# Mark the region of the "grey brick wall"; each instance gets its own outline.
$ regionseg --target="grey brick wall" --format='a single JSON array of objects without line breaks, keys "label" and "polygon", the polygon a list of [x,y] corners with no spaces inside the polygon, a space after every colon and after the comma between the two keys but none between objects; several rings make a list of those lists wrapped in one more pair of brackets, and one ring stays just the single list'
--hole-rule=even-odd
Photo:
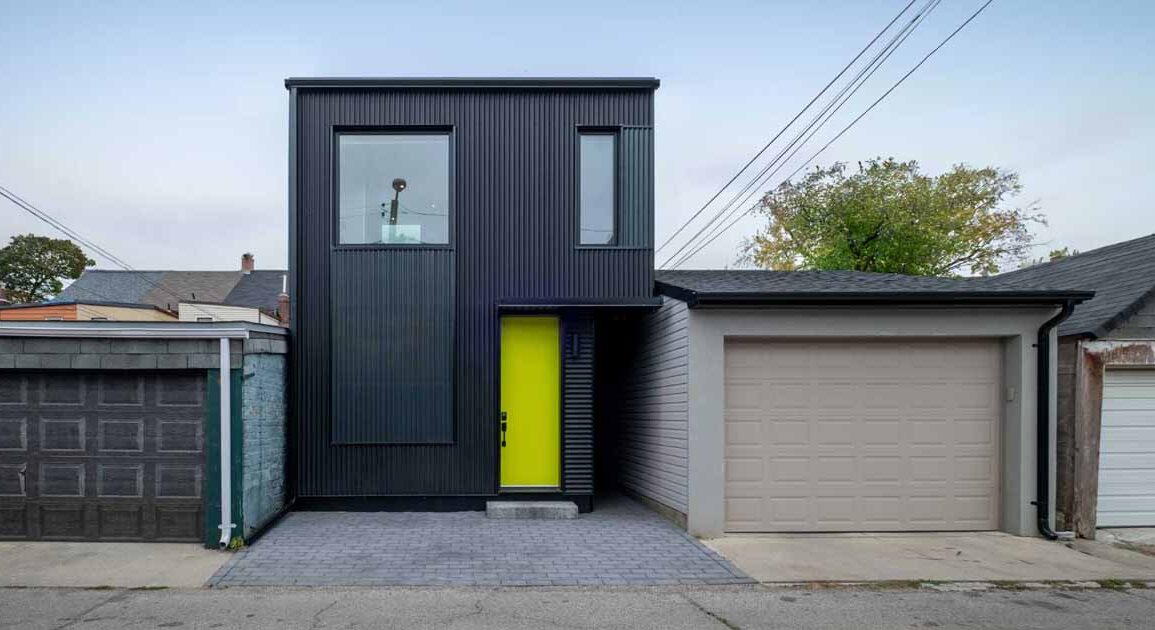
[{"label": "grey brick wall", "polygon": [[[219,367],[219,341],[211,339],[110,339],[30,338],[9,337],[0,339],[0,369],[73,369],[90,370],[215,369]],[[242,367],[242,341],[234,340],[231,345],[231,361],[233,369]],[[270,344],[276,341],[283,345],[283,340],[263,340],[255,340]]]},{"label": "grey brick wall", "polygon": [[[244,356],[241,414],[243,421],[243,535],[246,539],[275,516],[285,503],[286,424],[287,420],[286,382],[287,370],[283,341],[251,339],[246,342],[246,350],[262,349],[262,353],[249,353]],[[269,353],[279,349],[281,354]]]}]

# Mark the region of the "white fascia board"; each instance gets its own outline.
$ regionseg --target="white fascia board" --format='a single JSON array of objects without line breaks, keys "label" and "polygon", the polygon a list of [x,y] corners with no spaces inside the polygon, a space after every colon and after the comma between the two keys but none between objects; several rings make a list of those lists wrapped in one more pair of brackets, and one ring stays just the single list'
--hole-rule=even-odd
[{"label": "white fascia board", "polygon": [[[214,339],[220,338],[243,339],[249,338],[251,330],[245,327],[235,327],[190,326],[163,324],[157,327],[135,326],[98,326],[86,325],[70,326],[52,322],[53,325],[28,325],[42,322],[7,322],[0,325],[0,337],[30,337],[143,338],[191,338]],[[275,334],[284,334],[282,330],[263,330],[274,327],[262,326],[259,332],[269,332]]]}]

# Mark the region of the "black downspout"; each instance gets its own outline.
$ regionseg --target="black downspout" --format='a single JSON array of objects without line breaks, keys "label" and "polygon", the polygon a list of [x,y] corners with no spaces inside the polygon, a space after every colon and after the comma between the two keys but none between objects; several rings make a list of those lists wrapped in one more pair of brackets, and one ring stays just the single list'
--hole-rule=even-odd
[{"label": "black downspout", "polygon": [[1070,316],[1074,308],[1074,302],[1068,301],[1063,304],[1060,312],[1043,324],[1038,330],[1037,345],[1037,417],[1036,438],[1037,452],[1036,495],[1037,525],[1039,533],[1046,539],[1055,540],[1059,537],[1051,528],[1049,522],[1049,500],[1050,446],[1049,442],[1050,426],[1050,333],[1059,324]]}]

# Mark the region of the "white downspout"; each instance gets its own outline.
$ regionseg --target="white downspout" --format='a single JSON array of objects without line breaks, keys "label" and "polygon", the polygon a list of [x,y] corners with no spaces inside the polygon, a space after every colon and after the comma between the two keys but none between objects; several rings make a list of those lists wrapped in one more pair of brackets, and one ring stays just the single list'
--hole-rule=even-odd
[{"label": "white downspout", "polygon": [[220,409],[219,413],[220,423],[219,437],[220,469],[221,532],[219,543],[221,549],[227,549],[231,541],[234,524],[231,509],[231,373],[230,338],[220,337]]}]

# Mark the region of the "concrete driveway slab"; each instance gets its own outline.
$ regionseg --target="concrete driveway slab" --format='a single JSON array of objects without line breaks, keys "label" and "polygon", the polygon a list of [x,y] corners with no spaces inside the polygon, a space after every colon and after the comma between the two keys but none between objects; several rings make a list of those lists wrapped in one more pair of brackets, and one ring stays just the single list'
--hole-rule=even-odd
[{"label": "concrete driveway slab", "polygon": [[1060,543],[993,532],[980,533],[904,534],[796,534],[730,535],[706,541],[707,545],[732,562],[748,575],[764,583],[787,582],[973,581],[1040,581],[1155,580],[1155,559],[1135,554],[1125,562],[1077,551]]},{"label": "concrete driveway slab", "polygon": [[1136,527],[1132,528],[1110,528],[1098,530],[1096,539],[1105,543],[1115,544],[1150,555],[1155,555],[1155,528],[1149,527]]},{"label": "concrete driveway slab", "polygon": [[201,587],[230,558],[230,554],[205,549],[194,544],[176,543],[140,543],[38,542],[0,542],[0,587],[107,587],[130,588],[165,587]]}]

